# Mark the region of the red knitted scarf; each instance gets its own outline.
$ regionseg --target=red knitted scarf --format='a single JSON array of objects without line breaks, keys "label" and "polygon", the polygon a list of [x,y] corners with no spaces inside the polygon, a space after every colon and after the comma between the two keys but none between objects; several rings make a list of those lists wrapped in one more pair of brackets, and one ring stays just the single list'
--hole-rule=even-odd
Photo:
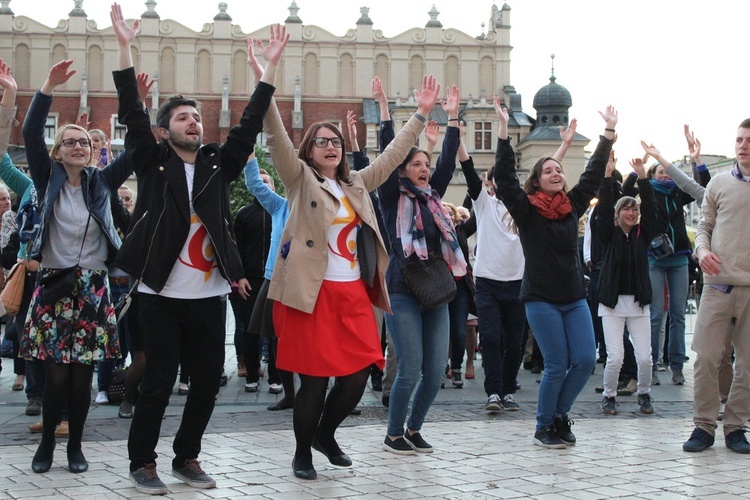
[{"label": "red knitted scarf", "polygon": [[537,210],[540,215],[545,218],[551,220],[560,220],[572,212],[572,207],[569,199],[565,192],[560,191],[552,197],[540,191],[536,191],[535,193],[528,195],[529,201]]}]

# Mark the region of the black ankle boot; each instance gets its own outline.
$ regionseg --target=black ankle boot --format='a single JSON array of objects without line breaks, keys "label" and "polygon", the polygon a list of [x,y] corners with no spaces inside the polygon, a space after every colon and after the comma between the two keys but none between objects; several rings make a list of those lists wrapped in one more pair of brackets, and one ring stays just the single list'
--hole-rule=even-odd
[{"label": "black ankle boot", "polygon": [[32,470],[36,473],[44,473],[50,470],[53,460],[53,456],[56,442],[52,441],[51,443],[46,443],[42,440],[32,460]]},{"label": "black ankle boot", "polygon": [[78,473],[87,472],[89,465],[84,456],[80,448],[76,449],[68,449],[67,453],[68,463],[68,468],[71,473]]}]

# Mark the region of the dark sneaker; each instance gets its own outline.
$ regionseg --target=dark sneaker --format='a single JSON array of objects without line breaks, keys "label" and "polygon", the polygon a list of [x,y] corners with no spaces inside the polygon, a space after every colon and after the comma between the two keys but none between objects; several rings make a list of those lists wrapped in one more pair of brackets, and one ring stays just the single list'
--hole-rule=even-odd
[{"label": "dark sneaker", "polygon": [[460,371],[453,371],[452,374],[451,378],[452,384],[455,388],[463,388],[464,384],[464,382],[462,379],[462,375]]},{"label": "dark sneaker", "polygon": [[557,434],[560,438],[567,446],[571,446],[576,444],[576,438],[571,429],[572,425],[574,425],[574,421],[569,419],[567,415],[556,416],[553,424]]},{"label": "dark sneaker", "polygon": [[259,388],[259,383],[257,382],[252,382],[250,383],[246,383],[244,387],[244,391],[250,393],[254,393],[258,392]]},{"label": "dark sneaker", "polygon": [[653,370],[652,373],[652,378],[651,385],[654,386],[658,386],[660,385],[660,381],[657,375],[657,370]]},{"label": "dark sneaker", "polygon": [[432,446],[427,443],[422,437],[420,433],[418,432],[411,434],[407,430],[403,437],[406,442],[417,452],[422,453],[431,453],[434,451]]},{"label": "dark sneaker", "polygon": [[533,444],[551,449],[562,449],[566,448],[566,444],[558,435],[553,424],[543,429],[536,431],[533,440]]},{"label": "dark sneaker", "polygon": [[631,395],[635,393],[637,389],[637,380],[631,378],[627,381],[625,381],[618,386],[617,391],[617,396],[627,396]]},{"label": "dark sneaker", "polygon": [[651,400],[650,394],[639,394],[638,397],[639,411],[643,414],[649,415],[654,413],[654,411]]},{"label": "dark sneaker", "polygon": [[512,394],[506,394],[502,400],[502,405],[504,410],[511,411],[516,411],[520,410],[520,406],[518,404],[514,399]]},{"label": "dark sneaker", "polygon": [[25,413],[28,416],[37,416],[41,414],[41,398],[33,398],[29,399]]},{"label": "dark sneaker", "polygon": [[[683,444],[683,450],[689,452],[701,452],[714,444],[715,438],[706,431],[700,428],[696,427],[693,431],[688,441]],[[726,446],[729,446],[728,442]]]},{"label": "dark sneaker", "polygon": [[173,466],[172,475],[192,487],[203,489],[210,489],[216,487],[216,482],[201,469],[200,462],[194,459],[188,459],[183,467],[177,468]]},{"label": "dark sneaker", "polygon": [[393,440],[387,435],[382,446],[383,450],[393,453],[401,455],[412,455],[417,454],[415,450],[403,437],[399,437]]},{"label": "dark sneaker", "polygon": [[602,413],[606,415],[617,415],[617,406],[619,406],[614,397],[607,397],[605,396],[602,401],[601,406]]},{"label": "dark sneaker", "polygon": [[729,433],[725,437],[725,443],[727,448],[736,453],[745,454],[750,454],[750,445],[747,440],[745,436],[746,431],[742,429],[738,429]]},{"label": "dark sneaker", "polygon": [[157,473],[155,462],[129,473],[129,477],[138,492],[151,495],[162,495],[170,493],[167,486],[161,481]]},{"label": "dark sneaker", "polygon": [[497,394],[493,394],[489,396],[488,401],[485,407],[485,411],[495,412],[502,411],[503,407],[501,398]]},{"label": "dark sneaker", "polygon": [[682,369],[673,369],[672,372],[672,380],[673,384],[678,385],[683,385],[685,382],[685,377],[684,377]]},{"label": "dark sneaker", "polygon": [[277,383],[273,383],[269,385],[269,390],[267,391],[271,394],[279,394],[283,392],[283,386]]}]

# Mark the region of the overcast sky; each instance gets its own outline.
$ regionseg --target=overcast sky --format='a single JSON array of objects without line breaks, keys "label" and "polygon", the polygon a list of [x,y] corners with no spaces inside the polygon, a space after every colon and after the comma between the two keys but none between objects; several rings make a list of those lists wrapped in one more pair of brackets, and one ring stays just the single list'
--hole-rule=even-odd
[{"label": "overcast sky", "polygon": [[[619,110],[617,150],[620,170],[630,170],[626,160],[641,153],[640,138],[656,144],[667,158],[676,160],[686,153],[682,124],[689,123],[703,144],[703,153],[734,156],[733,146],[738,123],[750,115],[747,90],[750,80],[748,29],[750,0],[573,0],[507,0],[511,10],[511,83],[523,97],[524,111],[534,116],[533,95],[550,80],[550,54],[554,53],[556,82],[571,91],[573,103],[570,115],[579,119],[578,131],[594,141],[587,149],[592,149],[604,123],[596,112],[611,103]],[[387,38],[413,27],[423,27],[429,18],[427,12],[435,5],[444,28],[455,28],[474,36],[482,32],[481,22],[489,22],[492,0],[425,1],[419,0],[296,0],[304,24],[321,26],[339,37],[355,26],[360,6],[370,6],[370,17]],[[229,16],[247,33],[287,18],[291,0],[227,0]],[[158,0],[156,9],[162,19],[173,19],[198,31],[218,13],[218,1]],[[73,0],[12,0],[10,6],[16,16],[25,15],[52,27],[67,17],[74,4]],[[82,7],[101,29],[110,25],[108,0],[85,0]],[[146,9],[143,0],[125,0],[121,2],[126,18],[139,17]]]}]

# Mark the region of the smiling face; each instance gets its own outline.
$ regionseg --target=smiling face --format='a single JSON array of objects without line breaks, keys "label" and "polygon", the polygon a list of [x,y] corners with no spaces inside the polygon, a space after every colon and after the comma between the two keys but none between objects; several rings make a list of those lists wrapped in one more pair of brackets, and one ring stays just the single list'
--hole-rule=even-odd
[{"label": "smiling face", "polygon": [[430,160],[426,153],[422,151],[418,151],[412,155],[400,172],[403,177],[407,178],[416,186],[422,188],[429,188],[430,172]]},{"label": "smiling face", "polygon": [[[86,130],[76,125],[67,125],[60,128],[57,134],[55,142],[53,146],[51,157],[56,161],[60,162],[65,168],[82,168],[91,164],[92,150],[90,143],[90,138]],[[81,145],[82,141],[85,145]]]},{"label": "smiling face", "polygon": [[4,188],[0,188],[0,215],[1,215],[8,211],[11,207],[11,202],[10,195],[7,189]]},{"label": "smiling face", "polygon": [[618,202],[616,206],[616,220],[619,226],[627,233],[635,226],[638,221],[639,213],[639,209],[635,199],[630,197],[622,197]]},{"label": "smiling face", "polygon": [[665,167],[659,164],[654,167],[652,173],[652,178],[658,181],[672,180],[666,173]]},{"label": "smiling face", "polygon": [[553,196],[558,193],[565,190],[565,176],[561,166],[556,160],[549,158],[541,166],[541,168],[535,184],[538,189],[548,195]]},{"label": "smiling face", "polygon": [[160,136],[168,141],[173,148],[190,152],[196,152],[201,146],[203,139],[203,127],[200,114],[194,106],[186,105],[181,105],[174,108],[171,115],[167,129],[163,128],[159,129]]}]

